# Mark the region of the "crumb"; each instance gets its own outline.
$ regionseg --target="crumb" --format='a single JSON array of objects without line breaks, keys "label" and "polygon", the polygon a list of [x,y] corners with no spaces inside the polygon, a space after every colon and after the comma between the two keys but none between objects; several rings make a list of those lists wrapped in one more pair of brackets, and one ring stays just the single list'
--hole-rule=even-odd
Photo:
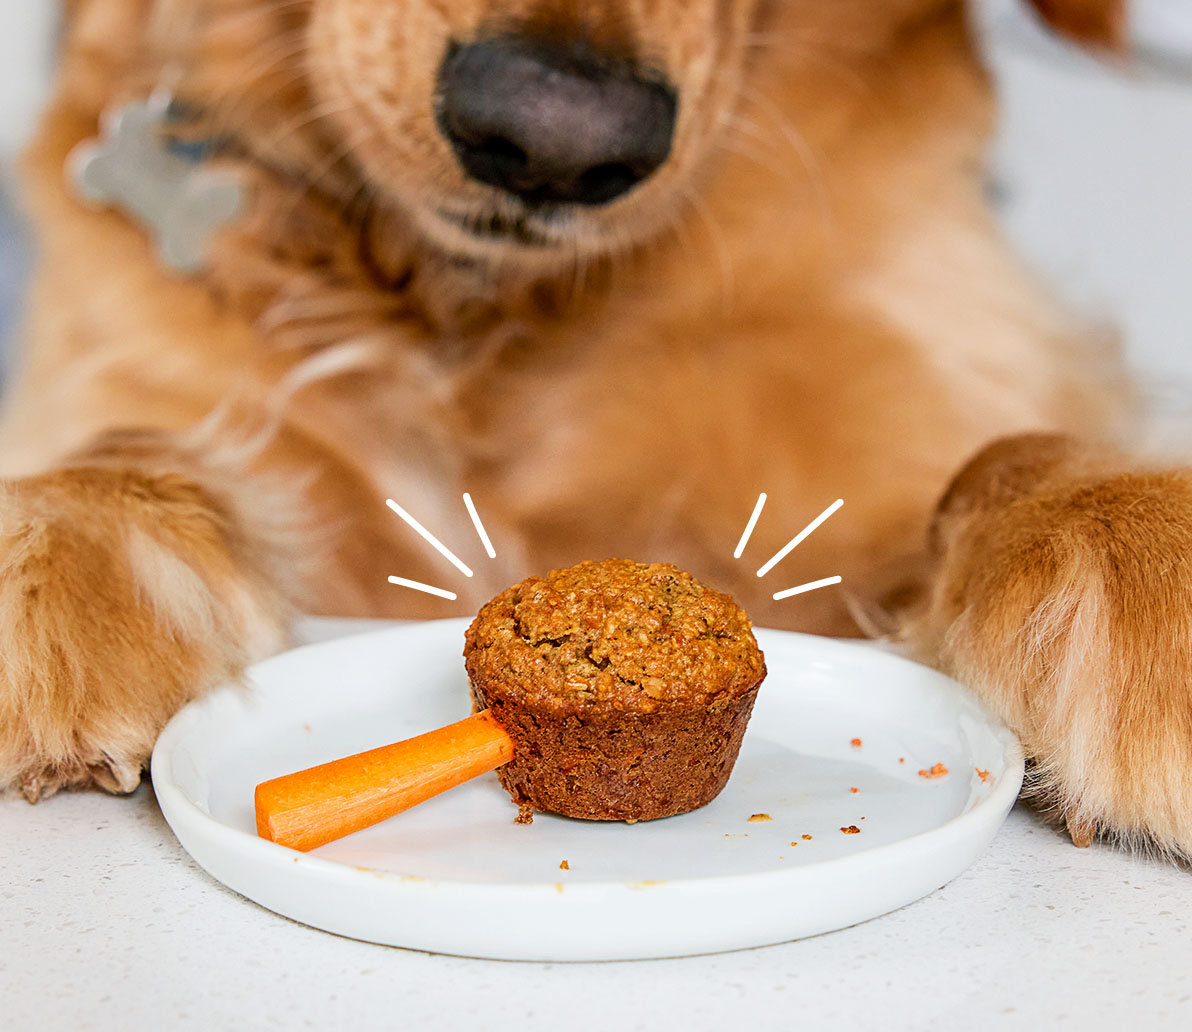
[{"label": "crumb", "polygon": [[851,835],[860,833],[860,828],[854,824],[846,827],[841,827],[840,830],[842,833]]},{"label": "crumb", "polygon": [[865,820],[866,818],[867,817],[864,816],[860,817],[860,820]]},{"label": "crumb", "polygon": [[983,783],[988,781],[990,775],[988,770],[982,770],[974,767],[976,773],[980,779]]},{"label": "crumb", "polygon": [[802,837],[803,840],[812,840],[813,836],[809,834],[803,834]]},{"label": "crumb", "polygon": [[310,724],[304,724],[303,726],[305,731],[310,732],[312,729]]},{"label": "crumb", "polygon": [[860,789],[854,786],[849,789],[850,793],[856,794],[859,793]]},{"label": "crumb", "polygon": [[933,779],[945,776],[949,773],[949,769],[942,763],[936,763],[930,769],[918,771],[919,776],[926,779]]},{"label": "crumb", "polygon": [[791,847],[795,847],[799,844],[798,843],[797,841],[791,841],[790,844]]},{"label": "crumb", "polygon": [[772,821],[772,816],[767,813],[756,813],[751,815],[748,819],[749,822],[761,822]]},{"label": "crumb", "polygon": [[860,748],[862,745],[862,738],[854,738],[850,740],[850,745],[855,748]]},{"label": "crumb", "polygon": [[905,761],[905,757],[899,757],[899,763],[904,765]]},{"label": "crumb", "polygon": [[630,819],[625,819],[623,823],[627,825],[633,825],[639,822],[637,818],[628,818]]},{"label": "crumb", "polygon": [[523,802],[518,804],[518,813],[515,819],[514,823],[520,825],[529,825],[533,823],[533,810],[531,806],[528,802]]},{"label": "crumb", "polygon": [[568,861],[565,859],[560,862],[559,869],[564,870],[570,870],[570,866]]}]

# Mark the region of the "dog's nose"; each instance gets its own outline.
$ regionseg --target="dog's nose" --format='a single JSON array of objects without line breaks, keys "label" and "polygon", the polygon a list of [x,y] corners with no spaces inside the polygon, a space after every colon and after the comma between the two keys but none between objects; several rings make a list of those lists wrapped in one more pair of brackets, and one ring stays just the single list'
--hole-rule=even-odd
[{"label": "dog's nose", "polygon": [[527,39],[514,37],[452,47],[439,74],[439,124],[470,178],[517,195],[530,203],[604,204],[624,194],[655,172],[670,154],[678,105],[673,91],[663,84],[640,77],[626,62],[595,60],[587,55]]}]

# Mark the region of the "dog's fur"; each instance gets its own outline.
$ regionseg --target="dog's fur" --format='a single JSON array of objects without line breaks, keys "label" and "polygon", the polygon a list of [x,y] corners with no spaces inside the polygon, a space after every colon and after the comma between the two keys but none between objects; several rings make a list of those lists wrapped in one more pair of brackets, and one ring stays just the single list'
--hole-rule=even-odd
[{"label": "dog's fur", "polygon": [[[1126,460],[1053,434],[1105,439],[1132,417],[1132,398],[1111,355],[1053,306],[1007,252],[986,209],[981,171],[992,100],[956,0],[107,0],[73,0],[57,93],[25,171],[42,243],[26,363],[10,397],[1,448],[8,485],[0,509],[0,779],[35,799],[62,786],[133,787],[156,731],[180,704],[279,645],[296,610],[392,617],[458,615],[526,573],[608,554],[670,559],[735,592],[759,622],[839,634],[887,622],[984,695],[1025,739],[1039,792],[1084,843],[1098,829],[1147,840],[1175,853],[1192,850],[1190,654],[1192,483],[1185,474],[1132,472]],[[511,27],[615,51],[671,78],[682,96],[675,147],[661,171],[621,200],[547,222],[464,176],[433,119],[436,72],[447,44]],[[190,282],[165,275],[141,229],[115,213],[85,210],[62,184],[69,150],[95,133],[102,110],[166,83],[195,114],[194,134],[225,141],[218,162],[251,186],[252,213],[219,238],[209,269]],[[389,493],[459,549],[474,538],[458,496],[474,494],[499,549],[453,605],[389,587],[387,572],[439,583],[451,572],[380,504]],[[748,555],[765,558],[837,494],[849,505],[763,583],[730,554],[758,490],[771,498]],[[1121,4],[1107,0],[1036,0],[1056,27],[1103,46],[1122,43]],[[773,604],[775,587],[842,573],[849,590]],[[983,453],[932,509],[963,460],[994,438],[1029,433]]]}]

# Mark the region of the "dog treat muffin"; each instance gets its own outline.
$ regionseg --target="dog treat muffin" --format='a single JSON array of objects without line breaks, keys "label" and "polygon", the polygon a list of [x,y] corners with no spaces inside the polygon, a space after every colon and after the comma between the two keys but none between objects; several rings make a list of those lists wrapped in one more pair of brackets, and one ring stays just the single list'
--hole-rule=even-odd
[{"label": "dog treat muffin", "polygon": [[730,596],[711,590],[674,566],[614,559],[587,562],[512,586],[483,607],[467,632],[464,656],[476,707],[490,710],[515,742],[514,759],[497,772],[517,804],[572,817],[599,820],[647,820],[682,813],[706,805],[721,791],[730,776],[766,666],[747,617]]}]

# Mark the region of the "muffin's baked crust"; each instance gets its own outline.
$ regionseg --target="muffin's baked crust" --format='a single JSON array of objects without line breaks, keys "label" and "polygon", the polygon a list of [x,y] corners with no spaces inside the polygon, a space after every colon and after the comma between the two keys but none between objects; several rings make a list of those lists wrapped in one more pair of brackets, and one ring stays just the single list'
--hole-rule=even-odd
[{"label": "muffin's baked crust", "polygon": [[501,779],[516,801],[543,810],[592,819],[644,820],[682,812],[707,804],[723,788],[731,772],[765,667],[746,615],[730,597],[702,586],[692,576],[668,564],[642,564],[616,559],[582,564],[521,582],[498,596],[482,609],[467,633],[465,655],[474,698],[479,708],[490,708],[515,741],[515,759],[500,771]]}]

